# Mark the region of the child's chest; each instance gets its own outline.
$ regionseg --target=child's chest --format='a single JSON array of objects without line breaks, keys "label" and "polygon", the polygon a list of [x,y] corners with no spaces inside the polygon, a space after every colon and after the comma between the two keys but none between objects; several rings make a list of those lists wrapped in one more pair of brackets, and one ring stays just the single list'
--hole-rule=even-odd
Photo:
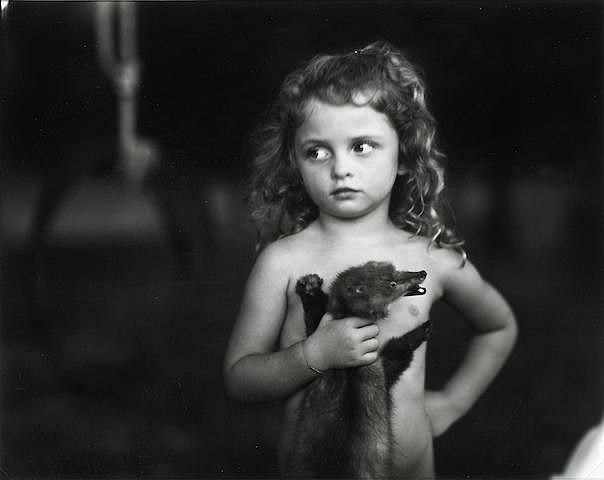
[{"label": "child's chest", "polygon": [[389,305],[387,317],[377,321],[380,331],[378,338],[381,349],[388,339],[402,335],[413,329],[428,320],[431,306],[440,296],[438,282],[430,265],[430,260],[420,255],[414,255],[406,251],[381,249],[377,250],[368,249],[367,251],[350,253],[340,252],[327,252],[306,257],[303,261],[295,265],[290,273],[289,286],[287,296],[287,314],[283,325],[281,337],[281,345],[285,347],[305,338],[304,312],[300,298],[295,291],[296,279],[311,273],[319,275],[323,280],[322,290],[329,295],[331,284],[339,273],[350,267],[360,265],[370,261],[391,262],[397,270],[416,271],[423,270],[427,272],[426,278],[421,284],[427,292],[422,295],[406,296],[400,297]]}]

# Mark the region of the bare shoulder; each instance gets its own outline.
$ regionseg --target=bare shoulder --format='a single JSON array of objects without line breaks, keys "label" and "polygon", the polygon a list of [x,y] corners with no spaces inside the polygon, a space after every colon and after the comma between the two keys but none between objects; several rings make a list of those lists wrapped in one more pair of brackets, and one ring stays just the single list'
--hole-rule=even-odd
[{"label": "bare shoulder", "polygon": [[449,272],[457,272],[464,263],[464,255],[455,249],[440,247],[426,237],[403,232],[399,233],[398,242],[404,246],[404,251],[407,256],[412,256],[427,266],[437,274],[445,275]]},{"label": "bare shoulder", "polygon": [[313,243],[311,239],[312,235],[312,231],[303,230],[301,232],[284,237],[269,244],[261,253],[258,258],[258,261],[275,265],[279,265],[283,268],[297,264],[306,257]]},{"label": "bare shoulder", "polygon": [[450,289],[468,283],[481,282],[482,278],[478,271],[471,261],[468,260],[463,253],[455,249],[446,247],[439,247],[431,244],[428,248],[428,255],[431,261],[431,265],[438,276],[445,292]]},{"label": "bare shoulder", "polygon": [[312,242],[309,238],[308,232],[303,231],[272,242],[263,249],[258,256],[250,276],[252,280],[260,280],[275,287],[279,284],[286,291],[293,274],[299,270],[299,266],[307,262],[311,249]]},{"label": "bare shoulder", "polygon": [[451,261],[455,258],[455,251],[446,252],[441,249],[433,256],[438,259],[440,267],[439,273],[443,291],[444,300],[455,307],[473,326],[476,331],[487,332],[506,328],[515,336],[515,319],[511,308],[507,301],[497,289],[481,275],[473,263],[468,260],[462,264]]},{"label": "bare shoulder", "polygon": [[432,243],[432,245],[428,239],[425,239],[426,249],[428,255],[435,267],[444,274],[450,273],[451,274],[459,273],[467,265],[471,265],[464,254],[458,250],[446,247],[440,247]]},{"label": "bare shoulder", "polygon": [[288,253],[290,249],[288,247],[289,242],[285,239],[272,242],[263,248],[257,256],[255,268],[267,268],[280,270],[285,268],[288,262]]}]

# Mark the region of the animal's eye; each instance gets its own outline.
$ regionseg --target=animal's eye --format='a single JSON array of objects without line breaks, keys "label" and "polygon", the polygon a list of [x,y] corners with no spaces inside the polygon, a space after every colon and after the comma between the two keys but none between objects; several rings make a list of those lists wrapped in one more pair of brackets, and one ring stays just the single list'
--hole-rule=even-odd
[{"label": "animal's eye", "polygon": [[396,288],[398,284],[396,283],[398,282],[393,281],[391,282],[390,283],[390,287],[392,288]]},{"label": "animal's eye", "polygon": [[364,286],[358,286],[357,288],[356,286],[355,293],[360,294],[364,293],[365,289]]}]

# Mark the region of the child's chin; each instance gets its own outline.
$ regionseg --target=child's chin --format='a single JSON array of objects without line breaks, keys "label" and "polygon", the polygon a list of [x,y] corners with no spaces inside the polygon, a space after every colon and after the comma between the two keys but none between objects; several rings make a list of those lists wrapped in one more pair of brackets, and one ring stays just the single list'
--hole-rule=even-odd
[{"label": "child's chin", "polygon": [[341,213],[334,215],[337,218],[344,220],[354,220],[362,218],[365,214],[366,213],[346,212],[345,213]]},{"label": "child's chin", "polygon": [[352,201],[345,205],[345,201],[340,203],[337,208],[330,209],[329,214],[337,218],[346,219],[355,219],[360,218],[372,212],[372,209],[368,208],[364,208],[360,206],[352,204]]}]

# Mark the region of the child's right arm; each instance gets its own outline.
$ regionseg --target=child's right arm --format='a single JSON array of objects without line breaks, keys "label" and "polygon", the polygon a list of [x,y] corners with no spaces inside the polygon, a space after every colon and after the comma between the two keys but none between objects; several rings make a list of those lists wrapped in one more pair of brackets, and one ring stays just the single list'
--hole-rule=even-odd
[{"label": "child's right arm", "polygon": [[287,313],[288,265],[291,255],[273,244],[266,248],[259,257],[249,277],[239,314],[230,339],[226,354],[224,372],[227,391],[233,398],[246,401],[257,401],[284,398],[294,393],[318,375],[309,366],[322,370],[355,366],[372,363],[377,357],[378,343],[376,337],[379,331],[377,326],[366,320],[351,318],[333,321],[329,315],[325,315],[316,331],[309,337],[282,350],[275,351],[283,321]]}]

